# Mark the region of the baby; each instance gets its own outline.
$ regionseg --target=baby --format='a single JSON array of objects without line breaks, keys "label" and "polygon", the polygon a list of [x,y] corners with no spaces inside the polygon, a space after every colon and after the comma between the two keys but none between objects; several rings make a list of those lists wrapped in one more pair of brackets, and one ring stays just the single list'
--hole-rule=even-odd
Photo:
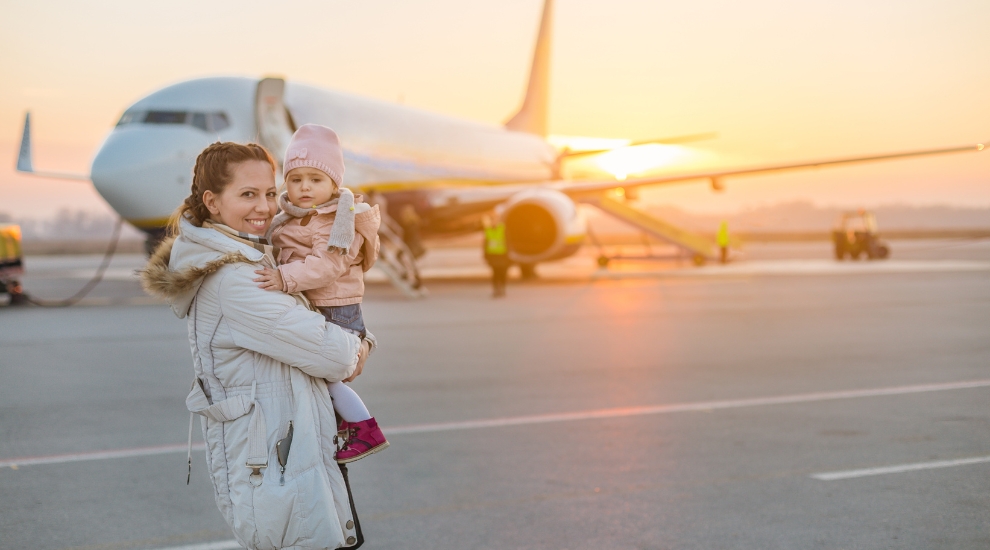
[{"label": "baby", "polygon": [[[377,206],[371,207],[348,189],[340,187],[344,171],[343,156],[338,136],[328,127],[306,123],[294,133],[287,148],[284,165],[286,191],[277,198],[281,211],[273,220],[268,232],[269,242],[281,249],[278,253],[278,270],[262,269],[257,280],[261,288],[291,293],[302,292],[327,320],[364,339],[367,335],[361,308],[364,291],[363,272],[371,268],[378,256],[380,244],[378,234],[381,217]],[[335,410],[342,420],[339,430],[348,433],[344,446],[335,455],[337,463],[349,463],[384,449],[389,445],[376,422],[356,392],[340,381],[327,385]]]}]

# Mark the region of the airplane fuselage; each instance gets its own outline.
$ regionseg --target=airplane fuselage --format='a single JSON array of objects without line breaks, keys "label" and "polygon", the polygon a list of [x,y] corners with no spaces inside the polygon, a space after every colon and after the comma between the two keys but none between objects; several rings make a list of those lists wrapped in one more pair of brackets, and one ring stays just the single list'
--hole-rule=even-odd
[{"label": "airplane fuselage", "polygon": [[[471,122],[399,105],[286,81],[284,102],[295,124],[314,123],[331,127],[340,135],[345,159],[344,185],[359,191],[377,191],[398,199],[397,204],[414,204],[424,218],[428,218],[425,200],[417,200],[418,194],[429,189],[550,180],[558,152],[540,136],[511,131],[499,126]],[[258,79],[236,77],[216,77],[191,80],[168,86],[152,93],[130,105],[102,145],[93,162],[91,176],[96,189],[120,215],[137,227],[150,232],[158,231],[190,191],[192,170],[197,154],[210,143],[220,141],[250,142],[259,140],[254,108]]]}]

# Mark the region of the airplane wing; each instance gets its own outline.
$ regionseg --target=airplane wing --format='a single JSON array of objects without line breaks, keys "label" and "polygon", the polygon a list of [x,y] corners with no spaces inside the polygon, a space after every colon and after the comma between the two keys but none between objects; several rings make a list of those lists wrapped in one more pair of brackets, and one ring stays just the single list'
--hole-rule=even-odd
[{"label": "airplane wing", "polygon": [[634,146],[655,144],[666,145],[679,144],[714,139],[719,135],[715,132],[701,133],[652,139],[632,141],[618,148],[614,148],[586,150],[566,150],[560,153],[561,158],[570,159],[580,157],[591,156],[608,152],[621,148],[633,147]]},{"label": "airplane wing", "polygon": [[575,198],[619,188],[627,189],[645,186],[677,184],[700,180],[708,180],[714,190],[723,190],[723,178],[814,168],[954,153],[982,151],[986,145],[982,143],[972,145],[832,159],[701,172],[669,175],[668,174],[623,180],[584,180],[578,181],[560,180],[502,185],[498,186],[439,190],[430,197],[431,206],[441,212],[448,210],[453,214],[468,211],[477,211],[493,207],[517,193],[527,189],[542,188],[555,190]]},{"label": "airplane wing", "polygon": [[91,181],[90,175],[56,172],[41,172],[35,171],[33,167],[31,138],[30,121],[30,111],[26,114],[16,167],[17,172],[46,178],[75,180],[82,181]]}]

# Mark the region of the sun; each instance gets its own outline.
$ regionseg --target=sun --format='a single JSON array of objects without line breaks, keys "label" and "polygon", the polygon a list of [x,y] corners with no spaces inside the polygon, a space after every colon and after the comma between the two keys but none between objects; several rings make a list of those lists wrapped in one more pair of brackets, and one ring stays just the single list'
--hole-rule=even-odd
[{"label": "sun", "polygon": [[603,170],[613,175],[619,180],[624,180],[629,176],[641,174],[650,170],[673,163],[684,158],[688,155],[689,150],[683,146],[651,144],[647,145],[620,148],[601,154],[595,158],[595,163]]}]

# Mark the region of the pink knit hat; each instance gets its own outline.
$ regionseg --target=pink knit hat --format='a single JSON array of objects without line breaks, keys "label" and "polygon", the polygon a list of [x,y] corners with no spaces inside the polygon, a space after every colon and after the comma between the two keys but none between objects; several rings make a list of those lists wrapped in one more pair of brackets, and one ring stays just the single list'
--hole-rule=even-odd
[{"label": "pink knit hat", "polygon": [[322,171],[328,175],[338,186],[342,185],[344,170],[343,152],[337,134],[332,130],[324,126],[313,124],[305,124],[297,129],[290,141],[285,154],[283,173],[287,174],[290,170],[300,167],[311,167]]}]

